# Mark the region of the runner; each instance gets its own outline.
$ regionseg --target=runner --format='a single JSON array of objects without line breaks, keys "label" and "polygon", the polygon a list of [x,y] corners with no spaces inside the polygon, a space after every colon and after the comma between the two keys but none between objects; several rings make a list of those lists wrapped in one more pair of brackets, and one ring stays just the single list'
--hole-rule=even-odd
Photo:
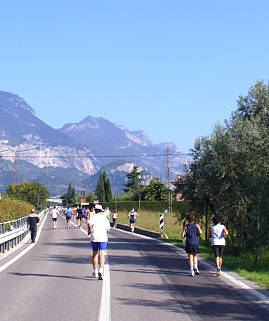
[{"label": "runner", "polygon": [[130,220],[130,224],[131,232],[134,232],[135,223],[136,219],[136,216],[139,216],[138,213],[135,212],[134,208],[129,212],[128,216]]},{"label": "runner", "polygon": [[82,219],[83,225],[86,225],[86,211],[87,211],[85,207],[83,207],[82,212]]},{"label": "runner", "polygon": [[77,211],[76,212],[76,208],[74,205],[72,212],[72,221],[74,222],[76,217]]},{"label": "runner", "polygon": [[51,215],[53,223],[53,228],[55,229],[57,228],[57,224],[58,210],[57,211],[56,207],[55,205],[51,212]]},{"label": "runner", "polygon": [[112,213],[113,224],[113,228],[116,228],[117,226],[117,212],[115,208]]},{"label": "runner", "polygon": [[192,277],[195,275],[199,275],[200,273],[198,269],[198,258],[197,254],[199,253],[199,237],[202,233],[202,231],[199,225],[194,222],[194,215],[190,213],[187,217],[188,225],[184,220],[183,224],[182,237],[183,239],[186,235],[186,245],[185,249],[187,254],[188,252],[188,257],[190,269],[190,273]]},{"label": "runner", "polygon": [[94,214],[95,214],[95,212],[94,207],[90,209],[90,212],[89,217]]},{"label": "runner", "polygon": [[212,245],[216,261],[217,270],[216,273],[217,276],[220,276],[222,264],[223,262],[222,256],[225,244],[225,239],[228,235],[228,231],[225,225],[222,225],[219,218],[215,216],[213,220],[214,225],[210,227],[209,235],[212,239]]},{"label": "runner", "polygon": [[82,210],[80,206],[78,206],[77,209],[77,228],[80,228],[81,226],[82,212]]},{"label": "runner", "polygon": [[111,210],[110,212],[109,207],[106,207],[105,210],[105,214],[108,220],[110,220],[111,214]]},{"label": "runner", "polygon": [[90,209],[88,207],[86,210],[86,214],[87,220],[89,218],[90,214]]},{"label": "runner", "polygon": [[[94,271],[92,273],[94,277],[100,279],[98,280],[103,280],[104,267],[105,259],[105,251],[107,247],[108,238],[107,234],[110,230],[110,225],[108,220],[103,214],[104,210],[102,209],[102,205],[98,204],[95,207],[95,214],[90,216],[88,223],[88,234],[91,235],[91,244],[93,252],[92,261]],[[99,254],[99,272],[98,269],[98,252]]]},{"label": "runner", "polygon": [[67,223],[66,228],[69,229],[70,227],[70,223],[72,215],[72,208],[71,208],[68,206],[66,210],[66,221]]},{"label": "runner", "polygon": [[31,234],[31,239],[32,243],[35,243],[36,236],[37,230],[37,225],[39,222],[39,218],[37,214],[36,214],[34,209],[32,209],[30,214],[27,219],[27,223],[29,226],[29,227]]}]

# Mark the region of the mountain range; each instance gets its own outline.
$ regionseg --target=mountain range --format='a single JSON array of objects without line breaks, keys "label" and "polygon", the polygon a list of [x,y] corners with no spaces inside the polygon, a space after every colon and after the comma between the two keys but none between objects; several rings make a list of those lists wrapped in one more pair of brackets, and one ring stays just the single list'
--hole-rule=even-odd
[{"label": "mountain range", "polygon": [[172,153],[179,153],[179,156],[174,157],[171,167],[171,176],[181,171],[186,160],[173,143],[153,144],[143,130],[131,131],[124,127],[113,123],[101,117],[97,118],[90,116],[77,123],[65,124],[61,129],[54,129],[38,118],[33,108],[26,103],[21,97],[12,93],[0,91],[0,193],[4,192],[6,187],[14,182],[18,183],[26,179],[31,182],[37,181],[45,185],[51,194],[55,196],[66,192],[69,182],[75,187],[77,191],[94,192],[100,170],[106,170],[107,176],[111,180],[113,192],[116,194],[121,192],[126,181],[126,174],[130,172],[135,164],[143,170],[145,182],[154,176],[159,177],[165,180],[167,161],[166,151],[168,147]]}]

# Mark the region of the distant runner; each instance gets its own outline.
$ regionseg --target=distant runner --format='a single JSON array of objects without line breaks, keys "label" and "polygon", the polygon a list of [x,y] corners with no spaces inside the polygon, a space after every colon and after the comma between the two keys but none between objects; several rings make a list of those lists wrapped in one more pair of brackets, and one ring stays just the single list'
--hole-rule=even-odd
[{"label": "distant runner", "polygon": [[72,215],[72,208],[71,208],[68,206],[66,210],[66,221],[67,223],[66,228],[69,229],[70,227],[70,223]]},{"label": "distant runner", "polygon": [[72,221],[74,222],[76,218],[77,210],[76,212],[76,207],[73,207],[72,214]]},{"label": "distant runner", "polygon": [[136,216],[139,216],[138,213],[135,212],[134,208],[129,212],[128,216],[130,220],[130,224],[131,232],[134,232],[135,223],[136,219]]},{"label": "distant runner", "polygon": [[55,206],[54,207],[51,212],[51,215],[53,223],[53,228],[56,229],[57,227],[57,223],[58,211]]},{"label": "distant runner", "polygon": [[[93,272],[93,276],[99,280],[103,280],[104,269],[105,257],[105,251],[107,247],[108,238],[107,234],[110,230],[110,224],[106,217],[103,214],[104,210],[102,209],[102,205],[96,203],[95,208],[95,214],[91,215],[88,221],[88,234],[91,235],[91,244],[93,252],[92,261],[94,271]],[[98,252],[99,254],[99,272],[98,269]]]},{"label": "distant runner", "polygon": [[214,225],[210,227],[209,235],[212,239],[212,245],[214,253],[216,260],[217,269],[216,276],[220,276],[223,260],[222,261],[222,256],[225,244],[225,239],[228,235],[228,231],[225,225],[220,224],[220,220],[218,217],[214,217],[213,220]]},{"label": "distant runner", "polygon": [[106,207],[105,210],[105,214],[108,220],[110,220],[111,214],[111,210],[110,212],[109,207]]},{"label": "distant runner", "polygon": [[86,220],[87,212],[86,214],[87,211],[85,207],[83,207],[82,212],[82,219],[83,225],[86,225]]},{"label": "distant runner", "polygon": [[117,212],[115,208],[112,213],[113,227],[116,228],[117,226]]},{"label": "distant runner", "polygon": [[78,206],[77,209],[77,228],[80,228],[81,226],[82,214],[82,210],[80,206]]}]

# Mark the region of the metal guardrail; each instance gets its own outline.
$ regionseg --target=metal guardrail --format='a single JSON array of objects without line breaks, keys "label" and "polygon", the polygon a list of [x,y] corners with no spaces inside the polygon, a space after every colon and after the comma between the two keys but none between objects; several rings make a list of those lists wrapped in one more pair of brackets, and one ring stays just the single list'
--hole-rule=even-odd
[{"label": "metal guardrail", "polygon": [[[0,253],[4,253],[14,247],[21,242],[28,233],[29,229],[27,225],[27,220],[28,216],[27,216],[14,220],[0,223]],[[44,210],[39,213],[39,218],[44,212]]]},{"label": "metal guardrail", "polygon": [[27,216],[14,220],[5,222],[1,222],[0,225],[0,236],[8,232],[15,230],[24,226],[27,225],[27,220],[28,216]]}]

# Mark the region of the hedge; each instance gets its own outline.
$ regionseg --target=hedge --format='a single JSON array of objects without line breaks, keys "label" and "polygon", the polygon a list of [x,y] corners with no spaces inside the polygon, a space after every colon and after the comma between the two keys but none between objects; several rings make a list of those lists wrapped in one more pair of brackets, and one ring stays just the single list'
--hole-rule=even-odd
[{"label": "hedge", "polygon": [[[139,202],[137,201],[115,201],[113,202],[102,202],[103,209],[104,208],[109,207],[110,210],[116,209],[118,211],[124,211],[129,212],[133,207],[137,212],[139,209]],[[168,202],[166,201],[141,201],[140,204],[140,210],[143,211],[150,211],[157,212],[161,213],[168,209]],[[172,205],[172,212],[177,213],[184,213],[195,210],[194,209],[194,205],[192,201],[185,201],[181,202],[174,202]]]},{"label": "hedge", "polygon": [[33,205],[21,201],[9,199],[0,199],[0,222],[1,222],[18,219],[27,215],[30,214],[31,210],[33,207]]}]

